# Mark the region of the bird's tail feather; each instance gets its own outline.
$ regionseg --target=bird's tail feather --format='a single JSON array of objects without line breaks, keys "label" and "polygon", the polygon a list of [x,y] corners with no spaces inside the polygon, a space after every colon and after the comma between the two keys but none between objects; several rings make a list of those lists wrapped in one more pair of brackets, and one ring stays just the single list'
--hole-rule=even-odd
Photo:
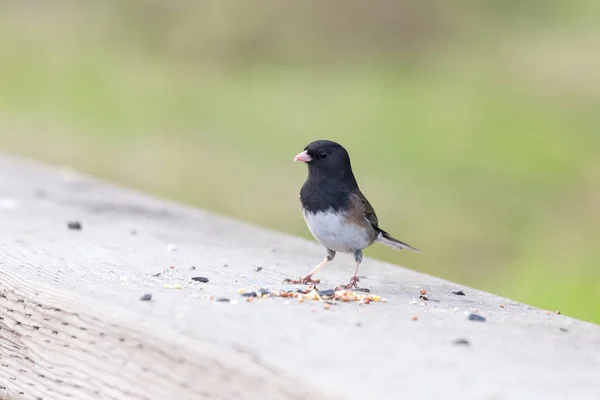
[{"label": "bird's tail feather", "polygon": [[397,250],[403,250],[407,249],[420,253],[419,250],[409,245],[394,238],[386,232],[380,229],[380,232],[375,240]]}]

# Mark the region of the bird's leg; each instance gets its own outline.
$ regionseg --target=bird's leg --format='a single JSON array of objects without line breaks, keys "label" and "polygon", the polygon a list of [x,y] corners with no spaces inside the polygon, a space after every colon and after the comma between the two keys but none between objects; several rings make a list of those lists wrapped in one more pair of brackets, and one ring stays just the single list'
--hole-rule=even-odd
[{"label": "bird's leg", "polygon": [[354,289],[352,288],[358,289],[358,285],[357,284],[359,281],[358,274],[358,270],[363,258],[362,251],[357,249],[354,253],[355,262],[356,264],[353,276],[351,277],[350,281],[347,285],[343,285],[335,289]]},{"label": "bird's leg", "polygon": [[320,280],[313,280],[312,275],[314,274],[321,268],[334,258],[337,252],[327,249],[327,255],[319,265],[318,265],[311,271],[305,276],[299,279],[291,280],[293,279],[288,279],[284,280],[284,283],[299,284],[316,284],[320,283]]}]

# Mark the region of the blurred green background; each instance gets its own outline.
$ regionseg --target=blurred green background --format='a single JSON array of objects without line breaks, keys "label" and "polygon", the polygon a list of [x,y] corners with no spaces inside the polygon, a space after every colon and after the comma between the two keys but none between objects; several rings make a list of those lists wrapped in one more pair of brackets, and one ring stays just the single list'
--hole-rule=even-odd
[{"label": "blurred green background", "polygon": [[42,2],[21,0],[0,2],[0,146],[2,150],[70,166],[116,182],[269,227],[310,237],[298,210],[297,195],[307,169],[290,161],[309,141],[325,138],[340,141],[350,151],[358,181],[378,212],[383,228],[425,252],[419,256],[374,245],[365,254],[600,324],[600,23],[600,2],[595,0],[415,1],[312,0],[294,1],[177,1],[127,0]]}]

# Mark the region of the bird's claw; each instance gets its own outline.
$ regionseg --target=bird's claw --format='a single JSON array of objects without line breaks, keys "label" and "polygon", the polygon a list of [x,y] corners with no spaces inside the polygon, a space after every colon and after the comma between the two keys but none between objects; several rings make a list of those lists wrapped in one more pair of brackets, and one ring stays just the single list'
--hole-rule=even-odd
[{"label": "bird's claw", "polygon": [[341,290],[348,290],[355,289],[361,291],[365,291],[365,290],[358,287],[357,282],[359,282],[359,278],[355,276],[351,278],[350,282],[346,285],[341,285],[335,288],[336,291]]},{"label": "bird's claw", "polygon": [[317,279],[313,280],[311,276],[310,275],[302,278],[296,279],[289,279],[289,278],[284,280],[283,283],[294,284],[301,284],[305,285],[314,284],[319,284],[321,280]]}]

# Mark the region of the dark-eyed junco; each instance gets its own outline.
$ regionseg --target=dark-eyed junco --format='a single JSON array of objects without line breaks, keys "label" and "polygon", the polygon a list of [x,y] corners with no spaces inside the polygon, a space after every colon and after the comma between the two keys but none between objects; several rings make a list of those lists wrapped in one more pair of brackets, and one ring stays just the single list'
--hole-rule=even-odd
[{"label": "dark-eyed junco", "polygon": [[311,143],[305,147],[304,151],[294,157],[294,161],[302,161],[308,165],[308,176],[300,192],[301,209],[308,228],[317,241],[326,249],[327,255],[321,263],[304,277],[296,280],[286,280],[291,283],[300,284],[319,283],[312,279],[313,274],[334,258],[337,252],[353,254],[356,264],[353,276],[346,288],[357,287],[359,266],[362,260],[362,250],[377,241],[396,249],[418,250],[392,237],[378,226],[378,219],[373,208],[359,188],[353,173],[348,152],[338,143],[326,140],[320,140]]}]

